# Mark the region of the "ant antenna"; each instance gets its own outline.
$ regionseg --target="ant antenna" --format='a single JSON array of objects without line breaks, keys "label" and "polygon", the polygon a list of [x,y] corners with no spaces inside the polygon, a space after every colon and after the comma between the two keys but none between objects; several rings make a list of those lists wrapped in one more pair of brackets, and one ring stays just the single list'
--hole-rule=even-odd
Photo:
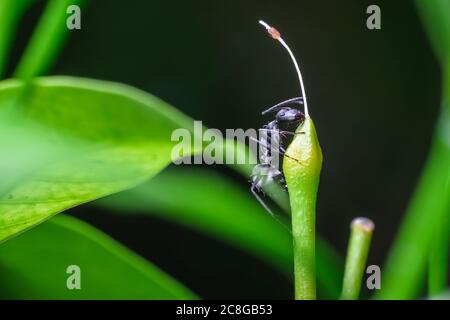
[{"label": "ant antenna", "polygon": [[280,42],[287,51],[289,54],[294,64],[300,82],[300,86],[304,102],[304,106],[305,116],[308,117],[309,115],[308,111],[306,95],[303,82],[302,76],[299,67],[295,58],[291,50],[284,40],[283,40],[279,31],[273,27],[272,27],[262,20],[259,20],[259,23],[264,26],[271,37],[276,40]]}]

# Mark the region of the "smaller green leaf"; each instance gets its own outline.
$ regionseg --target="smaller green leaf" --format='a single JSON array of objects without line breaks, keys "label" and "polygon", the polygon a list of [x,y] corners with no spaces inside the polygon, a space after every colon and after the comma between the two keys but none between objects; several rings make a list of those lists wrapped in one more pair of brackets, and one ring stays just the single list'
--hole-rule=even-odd
[{"label": "smaller green leaf", "polygon": [[[194,299],[195,295],[175,280],[154,266],[93,227],[72,217],[60,215],[0,246],[0,281],[1,285],[0,298],[5,299]],[[73,264],[80,267],[80,279],[81,289],[75,289],[69,290],[66,283],[69,276],[66,269]]]}]

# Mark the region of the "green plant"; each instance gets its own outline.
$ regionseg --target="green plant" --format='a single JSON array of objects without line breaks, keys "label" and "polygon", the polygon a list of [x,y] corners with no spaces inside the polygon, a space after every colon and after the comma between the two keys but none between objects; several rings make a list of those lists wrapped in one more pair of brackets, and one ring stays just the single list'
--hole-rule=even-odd
[{"label": "green plant", "polygon": [[[48,274],[35,278],[32,283],[28,276],[30,269],[22,265],[27,259],[31,262],[36,255],[16,256],[12,252],[32,251],[39,237],[49,249],[53,258],[48,261],[58,267],[68,262],[70,255],[61,255],[58,237],[70,248],[69,240],[65,239],[67,231],[47,222],[35,230],[27,230],[45,221],[57,213],[77,205],[136,186],[154,175],[168,165],[173,144],[169,136],[174,129],[182,127],[192,131],[192,120],[158,99],[131,87],[102,81],[69,77],[55,77],[35,78],[50,68],[53,58],[60,49],[67,29],[59,27],[63,22],[60,3],[50,1],[28,48],[15,73],[20,78],[3,81],[0,86],[1,131],[0,146],[7,156],[0,160],[2,183],[0,187],[0,240],[6,241],[0,254],[0,260],[4,266],[14,266],[14,281],[41,287],[45,283],[49,293],[47,297],[88,298],[99,297],[104,293],[104,297],[125,298],[152,298],[156,297],[189,298],[194,296],[180,286],[177,294],[165,274],[153,272],[150,280],[161,285],[160,290],[152,289],[152,283],[144,280],[150,291],[143,290],[141,295],[131,295],[117,287],[108,294],[104,278],[89,277],[90,284],[79,296],[68,294],[56,281],[48,281]],[[249,207],[249,223],[255,222],[266,227],[249,233],[244,228],[241,233],[244,244],[237,244],[269,259],[287,273],[292,257],[288,246],[281,245],[289,236],[253,204]],[[339,262],[332,250],[323,243],[320,257],[324,262],[323,271],[318,274],[323,277],[324,296],[336,297],[336,287],[329,288],[335,274],[339,272]],[[236,232],[235,226],[243,224],[222,224],[231,210],[225,210],[221,215],[211,216],[211,211],[206,213],[202,220],[195,220],[195,214],[203,212],[197,202],[188,218],[198,224],[209,221],[223,230],[219,232],[200,224],[202,230],[206,229],[222,237]],[[101,238],[94,235],[97,231],[91,227],[84,229],[80,236],[88,237],[92,246],[86,245],[85,250],[92,253],[82,259],[90,258],[93,264],[101,264],[99,250],[104,247]],[[18,20],[29,2],[13,2],[9,2],[2,13],[15,16],[1,32],[6,33]],[[9,297],[36,298],[38,292],[31,290],[26,293],[15,292],[8,284]],[[82,223],[73,218],[64,220],[67,227],[76,229]],[[237,152],[247,153],[246,147],[227,142],[224,147],[236,148]],[[243,165],[233,167],[245,175],[249,174],[252,166]],[[272,231],[281,242],[267,242],[265,237]],[[249,202],[247,194],[237,192],[235,197],[241,197],[240,205]],[[133,259],[122,259],[124,265],[135,269]],[[128,251],[109,239],[111,247],[117,247],[116,251]],[[142,269],[156,269],[149,262],[142,262]],[[1,48],[7,48],[11,39],[4,37]],[[103,283],[102,289],[93,289],[97,280]],[[337,263],[338,267],[326,271],[331,262]],[[238,217],[242,223],[246,217],[246,212]],[[278,202],[285,207],[284,199],[279,197]],[[26,230],[26,235],[11,239]],[[268,251],[262,249],[274,247]]]},{"label": "green plant", "polygon": [[[96,229],[72,217],[60,215],[19,237],[0,246],[0,264],[2,288],[0,298],[7,299],[156,299],[195,299],[196,295],[160,270]],[[67,275],[65,271],[70,261],[75,262],[82,270],[82,290],[67,290],[65,286]],[[59,242],[64,245],[54,245]],[[29,263],[34,261],[39,261],[39,263]]]},{"label": "green plant", "polygon": [[294,269],[296,282],[295,287],[297,299],[316,299],[316,293],[315,283],[316,279],[315,270],[315,223],[316,199],[322,162],[322,155],[315,129],[312,119],[308,116],[295,132],[304,132],[304,134],[297,135],[287,149],[286,153],[289,157],[284,157],[284,171],[289,192],[292,211],[292,231],[294,243]]},{"label": "green plant", "polygon": [[372,235],[374,228],[374,224],[370,219],[364,218],[357,218],[352,221],[350,238],[348,246],[342,292],[341,299],[350,300],[354,300],[359,298],[362,280],[365,269],[367,257],[369,250]]},{"label": "green plant", "polygon": [[[83,5],[84,1],[50,0],[12,79],[0,82],[0,177],[0,268],[1,298],[17,298],[188,299],[197,298],[196,294],[147,261],[94,228],[74,218],[56,214],[87,202],[124,214],[123,208],[132,208],[143,214],[153,214],[207,234],[252,254],[290,277],[294,264],[296,299],[316,299],[316,275],[320,298],[339,298],[343,269],[341,259],[324,239],[315,235],[315,210],[322,156],[313,122],[309,116],[297,130],[306,133],[297,135],[288,149],[283,165],[290,196],[276,190],[268,194],[288,213],[292,207],[293,245],[291,235],[268,216],[250,197],[249,193],[221,176],[208,171],[184,170],[163,171],[171,161],[171,132],[180,127],[193,132],[192,119],[154,96],[125,85],[103,81],[71,77],[43,77],[51,68],[68,35],[65,25],[65,8],[69,3]],[[416,298],[429,262],[429,296],[440,294],[445,287],[448,255],[448,214],[450,210],[449,84],[450,10],[444,0],[418,1],[419,9],[442,64],[445,76],[442,109],[431,154],[406,218],[390,255],[383,280],[383,289],[377,298]],[[370,239],[369,235],[353,230],[346,265],[343,299],[357,298]],[[4,77],[12,39],[19,20],[34,0],[2,0],[0,4],[0,77]],[[82,291],[69,291],[64,288],[65,274],[54,277],[55,273],[71,264],[74,259],[84,266],[84,286]],[[245,178],[251,174],[252,166],[243,164],[230,166]],[[224,146],[248,155],[247,146],[226,140]],[[194,144],[190,154],[201,152]],[[434,236],[437,228],[442,229],[441,236]],[[220,191],[208,186],[221,185]],[[41,247],[46,249],[43,260]],[[26,291],[16,287],[18,282]],[[126,278],[117,276],[126,273]]]}]

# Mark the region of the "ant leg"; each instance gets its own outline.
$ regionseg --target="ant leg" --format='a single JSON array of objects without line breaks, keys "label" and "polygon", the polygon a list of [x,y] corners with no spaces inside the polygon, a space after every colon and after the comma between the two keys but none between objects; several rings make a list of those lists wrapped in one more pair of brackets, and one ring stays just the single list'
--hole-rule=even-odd
[{"label": "ant leg", "polygon": [[283,131],[279,131],[283,134],[285,134],[293,136],[300,134],[305,134],[305,132],[299,132]]},{"label": "ant leg", "polygon": [[291,232],[291,230],[288,225],[284,222],[278,217],[273,212],[266,204],[263,199],[259,196],[255,190],[255,186],[253,185],[250,189],[252,193],[258,201],[264,208],[273,218],[290,232]]},{"label": "ant leg", "polygon": [[300,134],[305,134],[305,132],[293,132],[284,130],[272,129],[266,129],[262,128],[258,130],[262,131],[273,132],[277,132],[281,134],[291,135],[294,136]]},{"label": "ant leg", "polygon": [[271,216],[275,217],[274,213],[272,211],[266,204],[263,200],[255,190],[255,186],[253,185],[250,189],[253,194],[258,201]]},{"label": "ant leg", "polygon": [[303,97],[294,97],[296,98],[292,98],[279,103],[273,106],[262,112],[262,115],[264,115],[270,112],[274,112],[283,107],[290,104],[303,104]]},{"label": "ant leg", "polygon": [[286,150],[282,147],[280,145],[280,154],[281,154],[286,157],[292,160],[297,162],[302,165],[303,165],[300,160],[297,159],[286,154]]},{"label": "ant leg", "polygon": [[286,154],[285,150],[283,153],[284,156],[292,160],[297,162],[298,163],[303,166],[305,166],[301,161],[297,159]]},{"label": "ant leg", "polygon": [[266,148],[267,150],[269,149],[273,152],[279,152],[279,150],[276,150],[271,147],[270,147],[265,143],[253,137],[250,137],[250,140],[254,141],[259,144]]},{"label": "ant leg", "polygon": [[280,146],[279,147],[279,153],[282,155],[303,165],[300,161],[300,160],[297,159],[286,154],[286,149],[284,147]]},{"label": "ant leg", "polygon": [[[280,146],[279,150],[278,151],[273,149],[274,148],[270,148],[272,150],[270,151],[275,151],[288,158],[297,162],[302,165],[303,165],[300,160],[294,158],[286,154],[286,150],[282,147]],[[269,149],[268,145],[264,143],[263,142],[252,137],[250,137],[250,139],[260,144],[266,148],[267,149]]]}]

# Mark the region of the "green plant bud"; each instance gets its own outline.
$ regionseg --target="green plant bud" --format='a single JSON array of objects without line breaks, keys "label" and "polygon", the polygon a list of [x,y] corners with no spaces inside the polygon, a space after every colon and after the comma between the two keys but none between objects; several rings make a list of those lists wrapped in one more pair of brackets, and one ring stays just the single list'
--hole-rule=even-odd
[{"label": "green plant bud", "polygon": [[287,149],[283,161],[283,169],[289,193],[292,215],[292,228],[294,251],[295,298],[301,300],[311,300],[316,298],[315,259],[315,220],[316,200],[322,164],[322,154],[314,124],[311,118],[307,116],[304,122],[297,128],[295,137]]}]

